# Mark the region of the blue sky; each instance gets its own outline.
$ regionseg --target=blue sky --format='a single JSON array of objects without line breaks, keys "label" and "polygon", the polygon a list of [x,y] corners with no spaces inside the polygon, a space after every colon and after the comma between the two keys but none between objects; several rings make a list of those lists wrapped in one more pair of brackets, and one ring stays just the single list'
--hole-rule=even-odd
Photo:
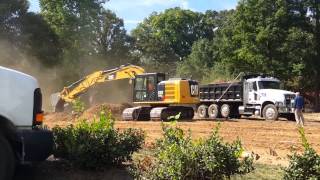
[{"label": "blue sky", "polygon": [[[154,11],[160,12],[168,8],[176,7],[180,7],[185,9],[189,9],[195,11],[204,12],[207,10],[218,10],[216,11],[227,9],[234,9],[237,4],[237,0],[111,0],[105,4],[105,8],[110,9],[116,13],[118,17],[122,18],[124,21],[126,29],[130,32],[140,22],[145,18],[149,16]],[[30,0],[30,11],[36,12],[40,12],[39,4],[39,0]]]}]

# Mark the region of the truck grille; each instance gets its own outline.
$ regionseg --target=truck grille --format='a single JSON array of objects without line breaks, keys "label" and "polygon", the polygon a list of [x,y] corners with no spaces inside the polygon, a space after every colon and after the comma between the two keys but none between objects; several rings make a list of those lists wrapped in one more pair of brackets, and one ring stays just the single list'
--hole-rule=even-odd
[{"label": "truck grille", "polygon": [[292,99],[293,101],[295,97],[295,95],[290,94],[286,94],[285,97],[285,105],[288,107],[293,107]]}]

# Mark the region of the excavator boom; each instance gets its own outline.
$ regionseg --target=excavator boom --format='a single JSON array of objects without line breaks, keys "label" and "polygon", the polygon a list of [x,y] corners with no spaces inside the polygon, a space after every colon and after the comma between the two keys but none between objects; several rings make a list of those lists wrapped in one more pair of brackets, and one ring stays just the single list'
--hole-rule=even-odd
[{"label": "excavator boom", "polygon": [[143,74],[145,70],[141,67],[129,64],[126,65],[123,65],[119,67],[107,70],[97,71],[90,74],[66,87],[60,92],[51,95],[51,102],[55,112],[63,111],[64,109],[64,105],[67,103],[71,103],[75,101],[78,97],[84,93],[90,88],[99,83],[103,83],[111,81],[119,80],[124,79],[130,79],[135,78],[136,75]]}]

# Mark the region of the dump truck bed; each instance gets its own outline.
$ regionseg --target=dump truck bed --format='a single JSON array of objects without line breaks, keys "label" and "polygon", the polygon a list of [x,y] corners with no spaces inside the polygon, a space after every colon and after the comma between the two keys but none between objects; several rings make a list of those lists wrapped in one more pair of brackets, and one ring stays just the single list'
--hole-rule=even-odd
[{"label": "dump truck bed", "polygon": [[201,85],[199,89],[200,98],[200,102],[205,102],[218,101],[218,100],[223,102],[224,101],[242,101],[243,97],[243,86],[241,82],[236,82],[232,83],[221,83],[213,84]]}]

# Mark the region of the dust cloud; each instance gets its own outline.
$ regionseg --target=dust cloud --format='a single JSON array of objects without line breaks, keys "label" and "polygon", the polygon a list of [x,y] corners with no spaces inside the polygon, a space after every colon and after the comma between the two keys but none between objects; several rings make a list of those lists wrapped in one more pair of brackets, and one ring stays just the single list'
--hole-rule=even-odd
[{"label": "dust cloud", "polygon": [[22,52],[14,46],[8,42],[4,40],[0,40],[0,66],[2,66],[23,72],[24,73],[29,74],[35,77],[38,81],[42,91],[43,97],[43,108],[46,112],[51,110],[50,95],[60,89],[59,84],[61,84],[61,79],[60,81],[58,76],[59,72],[57,68],[47,68],[40,64],[35,57],[29,56]]},{"label": "dust cloud", "polygon": [[[27,55],[16,48],[8,42],[4,40],[0,40],[0,66],[11,68],[31,75],[35,77],[38,81],[40,85],[43,95],[43,109],[49,112],[53,110],[50,99],[50,95],[57,92],[60,92],[64,86],[66,87],[70,85],[70,82],[66,83],[62,77],[62,74],[65,69],[58,65],[52,68],[45,67],[45,66],[40,64],[36,57],[31,56]],[[105,83],[101,83],[96,85],[83,94],[80,99],[85,102],[87,108],[95,104],[104,103],[125,103],[132,102],[132,86],[129,82],[129,79],[124,79],[126,80],[113,81]],[[95,71],[113,68],[112,66],[108,68],[107,63],[100,59],[95,59],[85,60],[86,58],[80,60],[79,66],[79,70],[83,77]]]}]

